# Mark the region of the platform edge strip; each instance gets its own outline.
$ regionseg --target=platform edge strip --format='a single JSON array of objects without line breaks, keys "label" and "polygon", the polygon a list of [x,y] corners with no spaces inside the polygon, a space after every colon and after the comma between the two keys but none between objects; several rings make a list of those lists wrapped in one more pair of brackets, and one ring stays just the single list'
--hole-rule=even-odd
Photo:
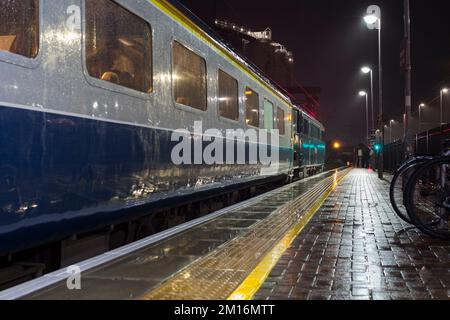
[{"label": "platform edge strip", "polygon": [[332,186],[312,205],[297,224],[289,230],[287,234],[283,237],[270,252],[266,254],[262,260],[250,274],[232,294],[226,300],[251,300],[267,279],[273,269],[286,251],[323,205],[330,195],[347,175],[350,171],[350,170],[341,177],[336,179]]},{"label": "platform edge strip", "polygon": [[[217,211],[200,218],[188,222],[162,232],[105,253],[75,264],[80,267],[83,273],[87,272],[102,265],[121,258],[127,255],[164,240],[172,236],[175,236],[189,229],[208,222],[227,214],[231,211],[246,207],[274,194],[280,190],[289,187],[289,185],[262,194],[255,197],[228,207],[223,208]],[[61,269],[32,280],[4,290],[0,290],[0,300],[15,300],[27,297],[37,292],[67,280],[68,277],[67,268]],[[316,176],[312,176],[294,183],[295,184],[311,180],[335,170],[329,170]],[[343,166],[337,170],[345,170]]]}]

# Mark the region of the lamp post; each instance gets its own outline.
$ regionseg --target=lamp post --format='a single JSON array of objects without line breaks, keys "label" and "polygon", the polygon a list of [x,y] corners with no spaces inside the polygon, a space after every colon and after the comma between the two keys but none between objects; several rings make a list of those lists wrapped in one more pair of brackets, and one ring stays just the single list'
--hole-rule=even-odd
[{"label": "lamp post", "polygon": [[[373,30],[378,30],[378,48],[379,64],[378,68],[379,78],[379,116],[378,123],[380,139],[379,143],[384,144],[384,136],[383,113],[383,103],[382,70],[381,32],[381,7],[374,5],[372,5],[367,8],[367,13],[364,19],[367,25],[368,29]],[[378,170],[379,179],[383,179],[384,172],[383,153],[383,146],[379,153],[378,163],[379,161]]]},{"label": "lamp post", "polygon": [[449,91],[449,89],[447,88],[442,88],[440,92],[440,126],[442,127],[444,123],[443,120],[443,95],[448,93]]},{"label": "lamp post", "polygon": [[370,72],[371,88],[371,94],[370,92],[371,98],[371,114],[372,124],[371,129],[373,130],[375,129],[375,125],[374,106],[374,100],[373,81],[373,70],[370,68],[366,66],[364,67],[362,67],[361,70],[364,74],[369,74]]},{"label": "lamp post", "polygon": [[390,143],[394,142],[392,140],[392,126],[395,122],[395,120],[390,120]]},{"label": "lamp post", "polygon": [[419,106],[419,117],[418,130],[418,134],[422,133],[421,132],[422,122],[422,109],[426,107],[425,103],[421,103]]},{"label": "lamp post", "polygon": [[390,126],[386,125],[384,125],[385,133],[388,129],[389,131],[389,138],[388,143],[390,144],[392,141],[391,142],[392,138],[392,134],[391,132],[392,128]]},{"label": "lamp post", "polygon": [[368,101],[368,96],[367,92],[363,91],[360,91],[358,96],[365,97],[366,103],[366,136],[367,142],[369,139],[369,118]]}]

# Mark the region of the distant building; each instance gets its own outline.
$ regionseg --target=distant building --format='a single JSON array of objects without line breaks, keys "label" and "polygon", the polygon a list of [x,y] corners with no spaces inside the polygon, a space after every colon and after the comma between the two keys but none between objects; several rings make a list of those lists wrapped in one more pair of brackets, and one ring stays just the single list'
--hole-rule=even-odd
[{"label": "distant building", "polygon": [[248,59],[253,63],[272,80],[283,87],[289,87],[294,85],[294,60],[293,53],[287,50],[284,45],[272,41],[272,31],[268,28],[262,31],[254,31],[234,23],[216,19],[214,23],[216,31],[239,53]]},{"label": "distant building", "polygon": [[286,48],[286,46],[273,40],[272,30],[268,28],[264,30],[252,30],[248,27],[237,24],[233,22],[217,18],[219,10],[217,1],[181,0],[179,1],[187,6],[192,12],[209,25],[221,36],[228,45],[259,68],[266,76],[288,92],[296,105],[300,105],[314,116],[317,114],[317,109],[320,105],[320,98],[321,88],[313,87],[306,88],[299,85],[294,77],[295,63],[294,54]]}]

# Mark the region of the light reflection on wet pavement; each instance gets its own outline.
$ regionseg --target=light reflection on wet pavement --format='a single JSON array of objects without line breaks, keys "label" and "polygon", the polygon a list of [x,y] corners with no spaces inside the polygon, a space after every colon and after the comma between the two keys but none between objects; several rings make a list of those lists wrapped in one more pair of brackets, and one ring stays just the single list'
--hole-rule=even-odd
[{"label": "light reflection on wet pavement", "polygon": [[135,299],[150,291],[180,271],[202,258],[210,254],[244,234],[269,217],[280,207],[297,198],[325,179],[330,177],[334,172],[304,181],[297,182],[274,192],[268,193],[264,199],[255,204],[234,210],[218,218],[177,235],[160,243],[151,246],[82,274],[82,290],[68,291],[65,283],[56,285],[27,297],[27,299]]},{"label": "light reflection on wet pavement", "polygon": [[379,180],[377,175],[364,170],[353,170],[341,183],[329,197],[320,210],[279,261],[260,290],[254,298],[258,300],[331,300],[392,300],[429,299],[450,300],[450,243],[429,238],[397,217],[389,202],[389,183]]}]

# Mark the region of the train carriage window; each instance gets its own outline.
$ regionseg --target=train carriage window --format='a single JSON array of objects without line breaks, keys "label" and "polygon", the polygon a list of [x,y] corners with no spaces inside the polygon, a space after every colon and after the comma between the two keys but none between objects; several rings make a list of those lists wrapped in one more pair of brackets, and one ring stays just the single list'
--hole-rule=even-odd
[{"label": "train carriage window", "polygon": [[310,125],[309,121],[306,117],[304,118],[303,119],[303,134],[308,136],[310,133]]},{"label": "train carriage window", "polygon": [[279,134],[281,135],[285,135],[285,121],[286,121],[285,117],[285,113],[283,109],[279,108],[277,108],[277,110],[275,118],[275,128],[279,130]]},{"label": "train carriage window", "polygon": [[221,117],[227,118],[235,121],[239,120],[239,110],[238,85],[238,81],[226,73],[219,69],[218,79],[219,93],[219,98],[218,96],[219,104],[219,113]]},{"label": "train carriage window", "polygon": [[259,99],[259,95],[253,90],[247,87],[245,91],[245,95],[246,117],[246,123],[251,126],[258,127],[259,127],[259,116],[260,112]]},{"label": "train carriage window", "polygon": [[39,48],[39,0],[0,0],[0,51],[4,51],[34,59],[37,56]]},{"label": "train carriage window", "polygon": [[320,139],[320,129],[315,125],[313,125],[313,135],[312,133],[313,138],[318,139]]},{"label": "train carriage window", "polygon": [[111,0],[86,0],[86,66],[90,76],[149,94],[152,90],[152,34],[151,27],[147,22]]},{"label": "train carriage window", "polygon": [[298,110],[297,127],[297,132],[300,134],[302,134],[304,130],[303,114],[299,111]]},{"label": "train carriage window", "polygon": [[204,111],[207,110],[207,78],[206,61],[201,57],[174,40],[173,45],[173,68],[172,73],[174,97],[176,102],[180,104]]},{"label": "train carriage window", "polygon": [[273,104],[269,101],[266,99],[264,99],[264,128],[267,130],[272,130],[274,127],[274,117]]},{"label": "train carriage window", "polygon": [[310,136],[313,138],[317,138],[317,127],[313,124],[311,124],[311,129]]}]

